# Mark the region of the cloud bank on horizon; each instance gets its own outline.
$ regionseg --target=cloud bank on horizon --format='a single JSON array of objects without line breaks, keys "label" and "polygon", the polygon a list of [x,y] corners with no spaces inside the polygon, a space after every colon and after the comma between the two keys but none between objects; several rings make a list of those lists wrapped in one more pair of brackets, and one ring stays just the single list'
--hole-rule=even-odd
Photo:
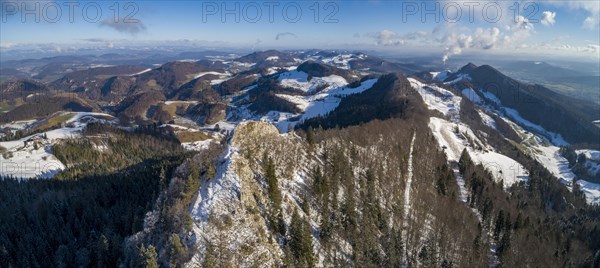
[{"label": "cloud bank on horizon", "polygon": [[184,1],[92,2],[74,2],[58,0],[29,1],[23,0],[0,0],[1,29],[0,36],[0,52],[26,48],[49,48],[62,51],[69,47],[104,44],[106,48],[126,47],[155,42],[162,44],[218,44],[223,47],[243,47],[255,49],[270,47],[295,48],[326,47],[399,51],[413,50],[440,55],[440,60],[445,61],[456,55],[472,52],[497,53],[503,52],[548,53],[600,58],[600,1],[593,0],[573,1],[546,0],[542,1],[482,1],[460,0],[416,1],[343,1],[339,2],[283,1],[279,2],[265,1],[200,1],[194,2]]}]

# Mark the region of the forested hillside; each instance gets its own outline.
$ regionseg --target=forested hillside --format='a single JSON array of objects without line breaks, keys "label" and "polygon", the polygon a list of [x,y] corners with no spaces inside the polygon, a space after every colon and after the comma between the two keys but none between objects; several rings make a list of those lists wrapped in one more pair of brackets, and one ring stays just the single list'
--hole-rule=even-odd
[{"label": "forested hillside", "polygon": [[[0,88],[8,98],[0,102],[0,267],[588,267],[600,267],[600,185],[594,181],[600,174],[600,152],[596,151],[598,128],[593,125],[595,106],[581,99],[572,106],[563,103],[562,96],[539,86],[527,86],[487,66],[466,65],[455,72],[448,70],[436,72],[413,62],[393,62],[359,52],[310,50],[304,51],[265,51],[246,55],[226,54],[198,59],[180,59],[153,65],[132,63],[120,66],[73,69],[54,82],[10,81]],[[53,77],[62,66],[51,66],[39,75]]]}]

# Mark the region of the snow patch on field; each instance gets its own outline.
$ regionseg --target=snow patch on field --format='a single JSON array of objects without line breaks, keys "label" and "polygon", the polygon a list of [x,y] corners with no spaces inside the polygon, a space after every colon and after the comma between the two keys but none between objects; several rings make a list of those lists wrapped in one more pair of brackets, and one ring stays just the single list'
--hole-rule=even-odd
[{"label": "snow patch on field", "polygon": [[506,156],[499,153],[493,152],[473,152],[475,153],[470,153],[472,158],[475,162],[481,163],[487,170],[491,172],[497,180],[501,179],[504,180],[504,186],[508,187],[516,183],[523,181],[527,181],[529,175],[527,170],[520,164],[516,161]]},{"label": "snow patch on field", "polygon": [[216,123],[211,125],[207,125],[203,127],[202,128],[202,129],[207,130],[214,130],[218,127],[219,130],[231,131],[235,128],[236,124],[236,123],[223,120],[221,120]]},{"label": "snow patch on field", "polygon": [[91,122],[112,123],[116,123],[117,119],[113,116],[108,114],[103,113],[81,112],[77,112],[73,113],[69,112],[69,114],[74,114],[73,117],[66,121],[67,124],[71,123],[77,127],[83,127],[87,125],[87,123]]},{"label": "snow patch on field", "polygon": [[518,123],[527,127],[534,130],[539,133],[548,133],[548,138],[550,138],[552,143],[559,146],[566,146],[570,144],[564,140],[560,134],[550,132],[546,130],[541,126],[533,123],[521,117],[518,111],[510,108],[504,107],[503,109],[507,116],[514,120]]}]

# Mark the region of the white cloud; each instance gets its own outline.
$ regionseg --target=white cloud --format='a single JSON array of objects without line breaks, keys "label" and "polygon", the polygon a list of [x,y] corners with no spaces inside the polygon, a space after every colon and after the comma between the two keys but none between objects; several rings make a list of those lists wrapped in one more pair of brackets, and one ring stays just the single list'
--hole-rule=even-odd
[{"label": "white cloud", "polygon": [[499,28],[495,27],[493,27],[493,28],[485,30],[478,28],[475,32],[474,42],[474,46],[483,49],[491,49],[497,46],[501,40],[500,35],[501,33]]},{"label": "white cloud", "polygon": [[448,32],[440,41],[445,45],[445,51],[442,59],[445,63],[451,56],[461,54],[464,49],[474,48],[479,49],[487,50],[495,48],[504,44],[507,39],[502,36],[500,29],[496,27],[486,29],[480,28],[476,29],[473,34],[463,34],[465,33],[458,34],[454,32]]},{"label": "white cloud", "polygon": [[374,39],[377,45],[382,46],[396,46],[405,44],[406,41],[400,38],[400,36],[398,33],[388,30],[383,30],[383,31],[372,33],[368,33],[367,36]]},{"label": "white cloud", "polygon": [[126,33],[134,36],[142,32],[146,31],[146,27],[142,21],[138,19],[133,19],[121,18],[113,19],[109,18],[100,22],[99,26],[105,26],[113,29],[117,31],[122,33]]},{"label": "white cloud", "polygon": [[530,23],[528,19],[523,16],[519,16],[521,15],[517,16],[515,20],[514,27],[517,30],[524,30],[526,31],[533,30],[534,26]]},{"label": "white cloud", "polygon": [[599,27],[600,25],[600,21],[597,16],[589,16],[584,20],[583,25],[583,27],[587,29],[593,30]]},{"label": "white cloud", "polygon": [[554,12],[548,11],[544,11],[542,14],[541,23],[546,26],[550,26],[555,24],[556,20],[555,21],[556,13]]},{"label": "white cloud", "polygon": [[15,44],[11,43],[4,43],[0,42],[0,48],[3,49],[9,49],[15,47]]},{"label": "white cloud", "polygon": [[291,32],[281,32],[283,33],[278,33],[275,38],[275,40],[279,40],[284,39],[289,36],[290,37],[296,38],[299,37],[295,34]]},{"label": "white cloud", "polygon": [[505,25],[504,32],[497,27],[493,27],[485,29],[481,28],[476,28],[474,32],[470,28],[460,29],[453,27],[446,28],[446,33],[443,38],[436,40],[442,43],[445,49],[442,59],[445,63],[451,56],[461,54],[466,49],[475,49],[488,50],[498,48],[523,47],[524,43],[535,30],[534,26],[527,19],[522,16],[518,16],[512,25]]},{"label": "white cloud", "polygon": [[551,4],[557,6],[565,6],[573,10],[582,10],[587,11],[588,15],[582,24],[583,28],[592,30],[597,29],[600,25],[600,1],[595,0],[587,1],[575,1],[553,0],[549,0],[546,4]]}]

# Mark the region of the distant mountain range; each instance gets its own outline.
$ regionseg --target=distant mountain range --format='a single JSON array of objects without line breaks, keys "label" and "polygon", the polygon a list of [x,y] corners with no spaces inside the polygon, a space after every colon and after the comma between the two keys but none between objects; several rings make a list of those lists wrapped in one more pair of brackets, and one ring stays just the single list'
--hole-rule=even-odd
[{"label": "distant mountain range", "polygon": [[[462,267],[538,265],[546,267],[573,266],[592,267],[599,263],[600,145],[600,105],[592,99],[578,98],[546,86],[555,82],[529,83],[550,77],[569,79],[589,74],[542,63],[519,62],[497,67],[468,63],[455,70],[432,70],[416,64],[389,60],[361,52],[329,50],[287,51],[267,50],[241,56],[217,52],[184,53],[176,60],[158,55],[153,60],[117,55],[79,56],[4,62],[0,90],[0,175],[5,177],[0,195],[11,202],[0,210],[0,225],[9,230],[0,232],[0,262],[13,266],[38,263],[50,255],[54,264],[95,262],[126,266],[142,262],[166,266],[319,266],[393,267],[400,266]],[[44,232],[63,228],[62,216],[78,223],[59,234]],[[37,237],[45,246],[27,247]],[[22,209],[33,207],[43,220]],[[22,248],[32,248],[36,254],[21,254]],[[30,229],[16,227],[35,222]],[[37,167],[24,169],[34,161]]]}]

